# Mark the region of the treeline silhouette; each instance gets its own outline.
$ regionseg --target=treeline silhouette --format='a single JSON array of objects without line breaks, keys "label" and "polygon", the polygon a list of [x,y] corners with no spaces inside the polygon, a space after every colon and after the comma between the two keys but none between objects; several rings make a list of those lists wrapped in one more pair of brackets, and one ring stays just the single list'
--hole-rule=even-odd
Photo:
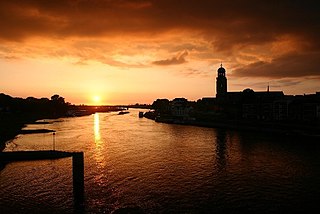
[{"label": "treeline silhouette", "polygon": [[70,103],[66,103],[64,98],[56,94],[56,95],[51,96],[51,99],[47,98],[39,98],[29,97],[24,99],[22,98],[14,98],[8,95],[1,93],[0,96],[0,152],[4,148],[5,142],[13,138],[20,133],[20,131],[25,124],[31,123],[37,120],[47,118],[57,118],[65,115],[68,110]]},{"label": "treeline silhouette", "polygon": [[22,98],[14,98],[8,95],[1,93],[0,96],[0,112],[5,113],[28,113],[37,114],[49,117],[57,117],[65,114],[68,109],[70,103],[66,103],[64,98],[56,94],[50,97],[52,99],[44,98],[39,98],[29,97],[24,99]]}]

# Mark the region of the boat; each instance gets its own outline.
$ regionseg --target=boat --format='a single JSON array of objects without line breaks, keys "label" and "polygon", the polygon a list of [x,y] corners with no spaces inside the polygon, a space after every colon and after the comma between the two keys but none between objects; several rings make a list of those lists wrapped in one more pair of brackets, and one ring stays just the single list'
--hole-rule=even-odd
[{"label": "boat", "polygon": [[144,114],[145,113],[140,111],[139,114],[139,118],[143,118]]},{"label": "boat", "polygon": [[120,115],[131,113],[128,111],[121,111],[117,114]]}]

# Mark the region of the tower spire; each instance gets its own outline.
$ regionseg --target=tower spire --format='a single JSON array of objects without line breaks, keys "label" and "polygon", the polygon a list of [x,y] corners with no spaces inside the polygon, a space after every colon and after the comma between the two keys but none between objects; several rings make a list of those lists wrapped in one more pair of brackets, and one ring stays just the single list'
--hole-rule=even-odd
[{"label": "tower spire", "polygon": [[270,86],[269,88],[269,83],[268,81],[267,92],[269,92]]}]

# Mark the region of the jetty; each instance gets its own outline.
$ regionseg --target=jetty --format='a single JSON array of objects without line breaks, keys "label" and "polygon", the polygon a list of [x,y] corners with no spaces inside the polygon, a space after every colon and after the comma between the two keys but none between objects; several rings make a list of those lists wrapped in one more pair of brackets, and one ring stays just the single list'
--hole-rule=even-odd
[{"label": "jetty", "polygon": [[74,204],[76,209],[82,208],[84,200],[84,156],[83,152],[70,152],[51,150],[44,150],[42,151],[20,151],[4,152],[0,152],[0,163],[6,163],[18,161],[25,161],[44,160],[48,160],[64,158],[71,157],[72,159],[72,164],[73,186]]}]

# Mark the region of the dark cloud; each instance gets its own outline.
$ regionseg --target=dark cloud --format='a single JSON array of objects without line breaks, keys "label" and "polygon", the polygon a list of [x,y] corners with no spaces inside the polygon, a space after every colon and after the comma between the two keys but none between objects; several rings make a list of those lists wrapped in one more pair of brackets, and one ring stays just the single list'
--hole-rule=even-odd
[{"label": "dark cloud", "polygon": [[[33,0],[12,0],[8,1],[0,1],[0,40],[3,44],[7,41],[22,42],[30,38],[35,37],[66,39],[74,37],[81,38],[86,38],[138,36],[145,38],[161,37],[161,35],[188,32],[192,32],[200,38],[208,42],[208,50],[203,50],[203,45],[188,43],[175,44],[167,48],[168,52],[174,46],[181,50],[199,51],[192,56],[211,58],[208,54],[214,53],[214,58],[229,60],[234,58],[242,49],[255,46],[258,53],[259,47],[277,42],[283,37],[289,38],[298,43],[302,42],[295,51],[282,54],[273,53],[266,57],[269,61],[257,57],[254,63],[244,66],[239,63],[240,67],[233,72],[239,76],[264,76],[281,77],[285,76],[296,77],[309,75],[319,76],[320,65],[315,61],[319,61],[320,45],[320,5],[317,0],[273,0],[267,1],[245,0],[223,1],[219,0],[190,0],[186,1],[176,0],[59,0],[52,1]],[[181,64],[186,62],[187,51],[181,55],[169,59],[154,61],[153,64],[160,65],[166,65]]]},{"label": "dark cloud", "polygon": [[152,64],[163,66],[173,65],[182,64],[187,62],[186,59],[185,59],[188,54],[188,53],[189,52],[185,51],[181,53],[176,56],[171,58],[172,59],[167,59],[163,60],[153,61]]},{"label": "dark cloud", "polygon": [[274,59],[270,62],[260,61],[238,68],[233,71],[233,76],[250,77],[275,77],[279,78],[284,77],[299,77],[316,76],[320,77],[320,65],[319,67],[320,51],[315,53],[300,53],[290,54],[284,55]]},{"label": "dark cloud", "polygon": [[177,29],[199,30],[209,35],[213,35],[219,40],[214,42],[219,50],[234,44],[248,44],[264,42],[273,39],[280,34],[299,34],[316,41],[319,36],[319,20],[320,16],[318,2],[314,1],[291,0],[279,1],[273,0],[264,2],[249,0],[222,1],[206,0],[201,1],[195,0],[184,1],[176,0],[135,0],[62,0],[51,1],[33,0],[0,1],[0,25],[1,29],[0,38],[9,40],[20,39],[32,36],[94,36],[125,33],[156,33]]}]

